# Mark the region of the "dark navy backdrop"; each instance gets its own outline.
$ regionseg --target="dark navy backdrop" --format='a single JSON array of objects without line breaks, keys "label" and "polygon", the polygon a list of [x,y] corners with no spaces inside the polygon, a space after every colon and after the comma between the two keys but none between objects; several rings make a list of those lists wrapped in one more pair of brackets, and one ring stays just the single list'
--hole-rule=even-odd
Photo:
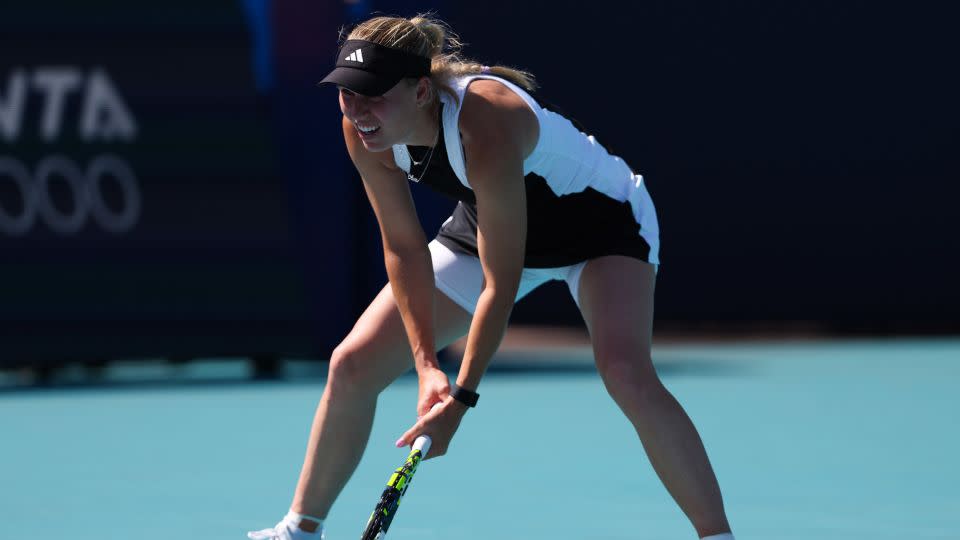
[{"label": "dark navy backdrop", "polygon": [[[958,83],[951,63],[959,42],[951,25],[957,11],[943,4],[896,2],[649,2],[624,4],[617,2],[530,2],[488,1],[481,10],[464,6],[447,17],[470,45],[466,51],[487,61],[514,64],[536,72],[546,95],[577,116],[598,138],[645,176],[661,217],[663,265],[658,288],[658,325],[683,328],[703,322],[820,321],[827,330],[960,330],[960,220],[958,216]],[[518,308],[519,318],[576,320],[572,309],[558,311],[545,300],[534,309]]]},{"label": "dark navy backdrop", "polygon": [[[385,281],[376,224],[343,147],[335,91],[314,86],[333,60],[339,28],[374,11],[407,15],[433,8],[463,36],[468,57],[530,69],[539,77],[544,96],[556,102],[645,177],[660,214],[663,246],[657,306],[660,329],[813,321],[825,330],[956,331],[960,324],[957,123],[954,14],[948,7],[900,2],[613,2],[516,2],[452,3],[217,0],[140,6],[108,1],[80,8],[62,0],[34,0],[5,7],[0,26],[0,157],[0,316],[5,363],[34,358],[269,353],[325,356]],[[65,158],[83,172],[104,155],[121,159],[137,176],[139,212],[135,224],[111,234],[93,220],[90,201],[71,202],[69,184],[54,173],[45,189],[61,218],[88,213],[75,232],[53,231],[40,212],[28,228],[19,230],[38,201],[20,192],[35,189],[43,164]],[[516,308],[515,322],[580,324],[563,286],[549,286]],[[415,198],[430,235],[450,210],[450,202],[414,186]],[[100,181],[105,208],[120,216],[125,207],[121,186],[107,178]],[[115,107],[128,108],[136,133],[116,123]],[[90,136],[90,124],[121,134]],[[30,178],[17,180],[9,169],[22,166]]]}]

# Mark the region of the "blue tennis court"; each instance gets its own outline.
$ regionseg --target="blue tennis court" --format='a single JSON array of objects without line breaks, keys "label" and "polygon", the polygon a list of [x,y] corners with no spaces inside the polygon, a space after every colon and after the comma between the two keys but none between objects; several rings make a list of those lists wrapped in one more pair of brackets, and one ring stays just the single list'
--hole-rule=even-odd
[{"label": "blue tennis court", "polygon": [[[722,487],[737,539],[944,539],[960,537],[960,471],[955,462],[960,446],[955,414],[960,408],[960,340],[812,341],[661,345],[653,354],[663,379],[698,424]],[[8,385],[0,387],[0,417],[3,538],[17,538],[28,530],[30,539],[191,538],[214,540],[242,540],[247,530],[271,526],[287,510],[303,457],[310,422],[324,383],[323,364],[290,362],[282,382],[248,382],[241,362],[211,360],[174,368],[137,364],[108,366],[105,384],[65,383],[44,389]],[[483,405],[467,415],[447,457],[424,463],[388,536],[394,539],[555,539],[687,539],[695,534],[655,476],[629,424],[608,397],[585,349],[501,351],[482,385]],[[358,537],[389,473],[407,454],[391,446],[414,416],[416,378],[408,375],[383,393],[367,454],[327,521],[327,540]]]}]

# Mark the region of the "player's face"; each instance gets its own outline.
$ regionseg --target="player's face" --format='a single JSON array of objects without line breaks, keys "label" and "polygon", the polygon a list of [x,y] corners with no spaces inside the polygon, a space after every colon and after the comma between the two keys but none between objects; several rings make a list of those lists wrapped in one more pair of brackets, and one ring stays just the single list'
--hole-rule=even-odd
[{"label": "player's face", "polygon": [[403,144],[409,140],[413,131],[418,110],[416,103],[417,85],[402,79],[399,83],[381,96],[366,96],[355,93],[345,88],[340,87],[339,98],[341,109],[346,118],[352,123],[365,147],[372,151],[383,151],[396,144]]}]

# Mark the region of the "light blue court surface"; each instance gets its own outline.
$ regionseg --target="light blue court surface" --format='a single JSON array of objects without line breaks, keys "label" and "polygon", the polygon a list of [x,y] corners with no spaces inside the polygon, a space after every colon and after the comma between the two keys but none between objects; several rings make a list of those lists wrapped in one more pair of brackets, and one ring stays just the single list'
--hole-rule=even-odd
[{"label": "light blue court surface", "polygon": [[[699,427],[718,475],[738,540],[960,539],[960,339],[660,346],[654,356],[663,378]],[[140,539],[244,540],[246,530],[269,527],[286,512],[299,471],[311,419],[324,383],[319,365],[295,382],[252,383],[226,377],[238,364],[209,364],[217,378],[188,373],[203,366],[183,368],[178,384],[133,383],[123,367],[111,368],[118,385],[65,385],[45,390],[0,388],[0,535],[1,539],[60,540]],[[565,355],[562,370],[526,369],[502,354],[484,381],[480,406],[468,414],[448,456],[422,464],[388,537],[396,540],[453,539],[690,539],[694,532],[654,475],[630,426],[608,397],[582,349]],[[383,394],[368,453],[329,518],[327,540],[357,539],[390,473],[406,455],[391,445],[415,417],[416,378],[404,377]]]}]

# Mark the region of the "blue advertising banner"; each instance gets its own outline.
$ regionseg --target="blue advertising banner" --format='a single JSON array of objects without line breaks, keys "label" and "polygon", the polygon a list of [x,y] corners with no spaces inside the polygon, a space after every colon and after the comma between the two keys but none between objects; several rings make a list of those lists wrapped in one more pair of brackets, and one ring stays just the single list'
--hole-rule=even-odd
[{"label": "blue advertising banner", "polygon": [[271,96],[256,77],[269,75],[256,65],[253,27],[240,2],[168,2],[146,5],[107,1],[80,5],[69,1],[39,0],[4,7],[0,28],[0,168],[0,364],[42,359],[191,354],[317,353],[331,342],[308,297],[302,257],[289,212],[290,187],[278,164]]}]

